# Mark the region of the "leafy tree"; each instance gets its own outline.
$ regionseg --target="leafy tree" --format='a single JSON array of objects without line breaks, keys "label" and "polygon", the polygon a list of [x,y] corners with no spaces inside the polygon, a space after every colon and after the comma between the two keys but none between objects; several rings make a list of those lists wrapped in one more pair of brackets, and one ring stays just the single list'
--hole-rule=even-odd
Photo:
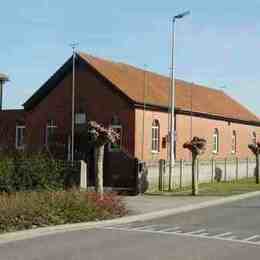
[{"label": "leafy tree", "polygon": [[260,160],[259,156],[260,158],[260,143],[258,142],[251,144],[248,145],[248,148],[252,151],[256,158],[256,172],[255,170],[256,183],[259,184],[259,179],[260,171],[259,166]]},{"label": "leafy tree", "polygon": [[197,158],[199,155],[203,154],[206,149],[206,140],[198,137],[193,137],[193,138],[191,141],[184,143],[183,148],[190,150],[192,154],[192,195],[196,196],[198,193],[198,185],[195,167]]}]

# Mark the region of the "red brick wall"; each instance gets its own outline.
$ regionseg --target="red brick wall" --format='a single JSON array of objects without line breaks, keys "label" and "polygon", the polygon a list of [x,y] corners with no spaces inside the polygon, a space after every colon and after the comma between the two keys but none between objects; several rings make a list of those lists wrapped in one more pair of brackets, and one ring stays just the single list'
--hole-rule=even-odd
[{"label": "red brick wall", "polygon": [[[136,109],[135,112],[136,121],[135,130],[135,156],[140,159],[146,161],[156,160],[161,159],[166,159],[167,155],[167,148],[162,148],[162,138],[167,135],[168,127],[168,114],[163,112],[145,110],[145,112],[141,109]],[[152,126],[153,120],[159,120],[160,126],[160,146],[159,153],[153,153],[151,150],[152,142],[151,144],[152,132]],[[144,138],[143,135],[143,118],[144,120]]]},{"label": "red brick wall", "polygon": [[[134,155],[134,111],[126,100],[117,93],[113,91],[111,87],[101,77],[97,75],[83,64],[81,64],[76,72],[76,108],[76,112],[86,112],[88,120],[94,120],[107,126],[111,123],[112,118],[115,114],[119,119],[123,128],[122,145],[130,154]],[[70,72],[57,86],[50,94],[46,97],[32,110],[27,115],[27,125],[28,131],[27,141],[30,147],[34,150],[42,146],[44,142],[45,128],[48,120],[55,120],[56,123],[60,132],[69,135],[71,130],[71,95],[72,75]]]},{"label": "red brick wall", "polygon": [[[220,158],[236,156],[242,158],[252,155],[247,146],[248,144],[252,142],[252,132],[256,131],[259,141],[260,139],[260,127],[255,127],[253,126],[227,122],[219,120],[206,119],[206,118],[193,117],[192,122],[192,135],[202,137],[207,140],[207,150],[203,157],[204,158],[211,158],[213,157]],[[148,160],[167,159],[167,149],[162,147],[162,138],[167,135],[168,123],[168,114],[164,112],[152,111],[145,111],[145,125],[144,146],[143,143],[143,109],[136,109],[135,112],[136,117],[135,134],[136,143],[135,144],[135,155],[140,159]],[[191,123],[190,116],[184,115],[176,115],[176,130],[177,134],[176,139],[176,160],[181,159],[190,160],[190,153],[182,147],[184,142],[189,141],[191,134]],[[158,119],[160,123],[160,152],[154,155],[151,151],[151,145],[152,123],[154,119]],[[219,132],[219,139],[220,143],[219,146],[220,150],[216,155],[212,153],[213,141],[213,133],[215,128],[218,128]],[[231,138],[233,129],[235,130],[237,135],[237,152],[235,155],[231,153]],[[142,153],[142,149],[144,149],[144,153]]]},{"label": "red brick wall", "polygon": [[16,125],[25,122],[24,117],[24,111],[22,110],[4,110],[0,111],[0,148],[8,148],[13,149],[15,148],[16,130]]},{"label": "red brick wall", "polygon": [[[201,157],[206,158],[220,158],[231,157],[235,156],[241,158],[245,158],[252,155],[248,148],[248,144],[252,142],[252,132],[255,131],[257,135],[258,141],[260,138],[260,127],[255,127],[253,126],[235,123],[229,123],[225,121],[215,120],[196,117],[192,117],[192,135],[202,137],[207,140],[207,148],[206,153]],[[176,147],[177,151],[177,159],[190,159],[190,153],[182,148],[183,143],[190,139],[191,133],[191,121],[190,116],[184,115],[177,115],[176,119],[177,131],[177,143]],[[215,128],[217,128],[219,132],[219,153],[215,155],[212,151],[213,145],[213,133]],[[232,133],[235,129],[237,137],[237,150],[236,154],[231,154],[231,147]]]}]

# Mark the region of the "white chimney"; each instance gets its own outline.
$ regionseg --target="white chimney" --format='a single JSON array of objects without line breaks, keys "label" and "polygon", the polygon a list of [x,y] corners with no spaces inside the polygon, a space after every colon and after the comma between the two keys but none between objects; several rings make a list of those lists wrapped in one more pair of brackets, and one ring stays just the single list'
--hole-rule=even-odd
[{"label": "white chimney", "polygon": [[0,73],[0,110],[2,110],[3,96],[3,86],[6,81],[10,81],[9,80],[8,76],[2,73]]}]

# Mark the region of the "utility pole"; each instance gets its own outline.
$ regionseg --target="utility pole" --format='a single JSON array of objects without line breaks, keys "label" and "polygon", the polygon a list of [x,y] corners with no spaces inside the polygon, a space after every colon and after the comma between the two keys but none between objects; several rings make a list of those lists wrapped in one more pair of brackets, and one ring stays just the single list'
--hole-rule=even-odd
[{"label": "utility pole", "polygon": [[190,11],[188,11],[177,15],[172,18],[172,34],[171,63],[171,88],[170,95],[171,93],[170,105],[171,109],[170,110],[170,135],[169,133],[170,139],[170,153],[169,172],[169,185],[168,189],[172,191],[172,183],[173,169],[175,162],[175,121],[175,117],[174,113],[175,109],[175,77],[174,58],[175,38],[175,32],[176,20],[181,19],[190,14]]},{"label": "utility pole", "polygon": [[72,48],[72,54],[73,52],[72,59],[72,64],[73,62],[72,71],[72,102],[71,126],[71,159],[70,157],[72,164],[74,161],[74,149],[75,131],[75,69],[76,51],[76,45],[77,47],[78,43],[73,43],[70,45]]}]

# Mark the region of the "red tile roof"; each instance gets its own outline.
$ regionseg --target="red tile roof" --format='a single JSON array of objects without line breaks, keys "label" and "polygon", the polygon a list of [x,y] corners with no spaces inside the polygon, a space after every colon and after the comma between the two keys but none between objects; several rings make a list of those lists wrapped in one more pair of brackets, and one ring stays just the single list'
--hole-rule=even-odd
[{"label": "red tile roof", "polygon": [[[77,53],[83,59],[102,75],[106,78],[117,88],[135,102],[143,104],[144,102],[144,87],[146,84],[146,95],[145,102],[148,104],[157,106],[168,107],[168,102],[170,82],[170,78],[151,72],[145,71],[130,65],[106,60],[83,53]],[[259,118],[245,107],[226,94],[222,91],[187,82],[182,80],[176,80],[176,84],[175,107],[188,112],[191,108],[191,96],[192,98],[192,111],[227,118],[249,121],[260,122]]]}]

